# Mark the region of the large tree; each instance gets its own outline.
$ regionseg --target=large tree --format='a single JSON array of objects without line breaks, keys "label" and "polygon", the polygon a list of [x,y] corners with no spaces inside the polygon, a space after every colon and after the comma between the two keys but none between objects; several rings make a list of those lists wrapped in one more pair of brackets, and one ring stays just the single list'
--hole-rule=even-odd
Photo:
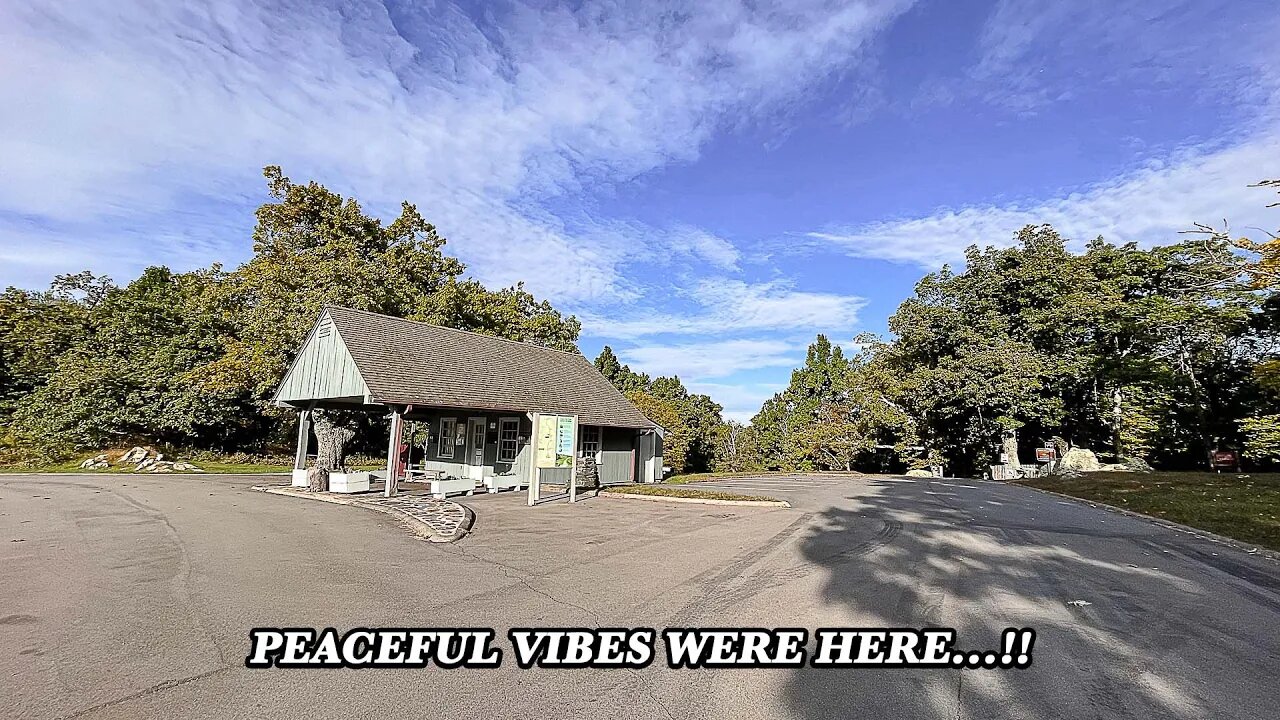
[{"label": "large tree", "polygon": [[[0,413],[14,412],[12,430],[18,441],[53,452],[139,441],[228,450],[288,441],[293,417],[271,407],[268,401],[322,307],[341,305],[575,351],[580,324],[519,286],[493,291],[464,276],[464,264],[442,252],[446,240],[409,203],[402,204],[399,216],[387,224],[365,212],[357,201],[340,196],[316,182],[297,184],[272,165],[264,170],[271,199],[257,210],[252,259],[230,273],[216,265],[200,272],[178,274],[152,267],[122,290],[89,274],[61,277],[47,293],[10,290],[0,297]],[[371,440],[386,433],[381,421],[358,414],[324,411],[320,420],[327,438],[349,438],[355,430]],[[325,447],[321,455],[340,464],[344,448]]]},{"label": "large tree", "polygon": [[[402,203],[400,215],[387,225],[365,212],[356,200],[343,197],[314,181],[304,184],[293,183],[277,166],[264,169],[272,200],[257,209],[253,258],[228,276],[221,286],[224,312],[235,331],[223,338],[224,354],[207,367],[207,386],[226,395],[245,397],[268,413],[266,402],[284,374],[293,355],[324,305],[337,305],[408,318],[575,351],[580,324],[574,317],[565,318],[546,301],[539,302],[521,286],[491,292],[476,281],[461,278],[466,266],[442,252],[446,241],[410,202]],[[345,432],[324,432],[320,455],[342,461],[344,451],[326,445],[359,434],[371,435],[370,417],[355,413],[327,410],[318,412],[325,428],[345,427]]]}]

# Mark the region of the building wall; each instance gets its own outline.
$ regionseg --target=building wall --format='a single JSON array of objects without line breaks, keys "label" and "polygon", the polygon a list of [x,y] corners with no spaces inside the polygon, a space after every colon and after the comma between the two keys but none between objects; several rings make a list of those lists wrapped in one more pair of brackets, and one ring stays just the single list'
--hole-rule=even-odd
[{"label": "building wall", "polygon": [[[454,445],[454,456],[446,459],[440,456],[440,421],[444,418],[456,418],[459,427],[465,429],[469,417],[484,417],[486,432],[484,459],[485,465],[484,476],[513,474],[523,479],[529,477],[533,453],[531,442],[533,433],[532,424],[527,416],[508,413],[491,413],[460,410],[434,410],[426,413],[416,412],[406,420],[416,424],[419,437],[423,428],[427,428],[429,440],[424,457],[420,457],[421,450],[414,450],[414,464],[421,462],[426,469],[442,471],[457,478],[467,476],[468,468],[463,461],[467,448],[464,434],[464,445]],[[643,471],[636,443],[639,432],[633,429],[605,427],[601,434],[601,453],[597,456],[598,470],[602,484],[612,485],[639,481]],[[519,442],[517,460],[513,463],[497,463],[500,418],[514,418],[519,420],[518,437],[524,439]],[[570,468],[545,468],[541,470],[541,482],[561,484],[567,482],[571,474]],[[492,429],[488,427],[491,422],[498,425]]]},{"label": "building wall", "polygon": [[281,402],[326,399],[351,398],[364,398],[368,390],[351,356],[327,313],[317,325],[282,384],[277,399]]}]

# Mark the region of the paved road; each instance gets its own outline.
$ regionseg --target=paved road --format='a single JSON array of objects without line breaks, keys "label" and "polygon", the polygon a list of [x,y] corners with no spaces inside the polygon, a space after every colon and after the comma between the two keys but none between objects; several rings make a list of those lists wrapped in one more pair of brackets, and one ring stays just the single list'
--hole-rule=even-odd
[{"label": "paved road", "polygon": [[[1270,717],[1280,700],[1280,566],[1269,560],[1147,523],[1017,487],[956,481],[808,478],[769,491],[792,499],[791,509],[672,505],[606,498],[528,508],[512,494],[468,499],[479,517],[471,537],[443,547],[415,540],[389,517],[365,510],[251,492],[255,477],[0,477],[0,716],[25,718],[292,717],[845,718]],[[247,630],[260,625],[327,626],[554,626],[952,626],[964,647],[993,647],[1005,626],[1031,626],[1039,632],[1033,667],[1020,671],[902,670],[785,670],[673,671],[660,663],[639,671],[402,670],[350,671],[246,670]],[[733,481],[732,488],[762,488],[766,481]]]}]

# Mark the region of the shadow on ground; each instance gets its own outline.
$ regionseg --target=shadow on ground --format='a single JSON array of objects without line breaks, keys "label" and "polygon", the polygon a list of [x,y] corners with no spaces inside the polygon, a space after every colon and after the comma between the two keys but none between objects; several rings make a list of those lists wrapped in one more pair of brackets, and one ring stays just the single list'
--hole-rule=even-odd
[{"label": "shadow on ground", "polygon": [[800,544],[804,557],[827,571],[823,599],[840,613],[829,625],[893,627],[955,627],[960,649],[998,649],[1004,627],[1032,627],[1038,632],[1032,667],[1022,670],[801,669],[785,682],[786,701],[798,717],[1015,717],[1182,718],[1271,716],[1280,699],[1276,675],[1280,667],[1280,574],[1234,551],[1137,520],[1070,503],[1026,489],[985,483],[884,480],[871,481],[867,493],[850,498],[855,504],[826,509]]}]

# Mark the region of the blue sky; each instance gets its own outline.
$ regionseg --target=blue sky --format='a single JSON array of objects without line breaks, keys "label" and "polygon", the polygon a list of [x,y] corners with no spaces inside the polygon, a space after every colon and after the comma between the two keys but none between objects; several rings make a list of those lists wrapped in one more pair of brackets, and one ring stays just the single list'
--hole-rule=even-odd
[{"label": "blue sky", "polygon": [[693,390],[708,392],[735,418],[747,419],[787,378],[819,331],[846,345],[860,331],[884,332],[886,319],[923,273],[959,259],[967,244],[1004,244],[1025,223],[1051,222],[1077,243],[1100,234],[1117,241],[1168,242],[1193,223],[1229,221],[1240,235],[1279,225],[1253,181],[1280,176],[1280,17],[1272,2],[866,0],[858,2],[447,3],[341,1],[183,3],[120,0],[113,3],[0,3],[0,285],[43,287],[55,273],[92,269],[126,282],[151,263],[186,269],[247,259],[253,208],[264,200],[261,166],[279,163],[293,179],[317,179],[388,218],[408,198],[439,226],[472,275],[495,287],[519,281],[585,321],[581,348],[591,358],[608,342],[627,363],[652,374],[678,373]]}]

